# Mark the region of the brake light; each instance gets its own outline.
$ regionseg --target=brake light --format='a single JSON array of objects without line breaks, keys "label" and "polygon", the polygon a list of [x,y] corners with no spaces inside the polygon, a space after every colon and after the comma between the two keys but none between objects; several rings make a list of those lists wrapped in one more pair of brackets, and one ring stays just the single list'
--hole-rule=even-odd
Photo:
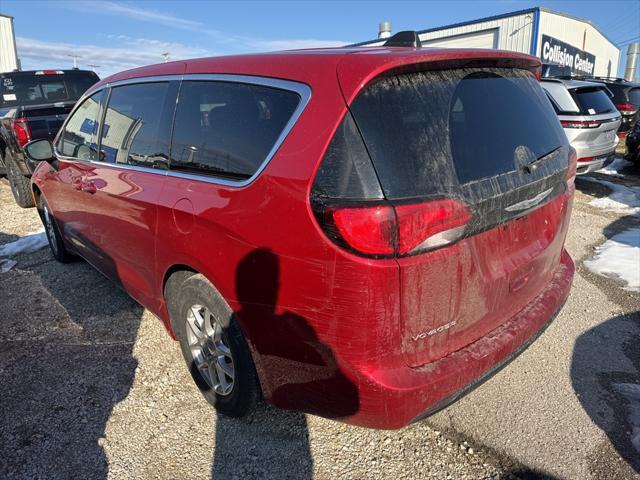
[{"label": "brake light", "polygon": [[31,139],[31,134],[27,117],[20,117],[13,120],[13,130],[15,134],[16,140],[18,144],[21,148],[28,143]]},{"label": "brake light", "polygon": [[42,75],[59,74],[63,74],[65,73],[61,70],[41,70],[43,71],[39,71],[35,72],[35,75]]},{"label": "brake light", "polygon": [[560,123],[563,128],[576,128],[580,129],[589,128],[597,128],[602,124],[599,122],[591,121],[565,120],[561,120]]},{"label": "brake light", "polygon": [[330,208],[329,212],[336,231],[347,245],[359,253],[376,256],[404,256],[418,253],[452,243],[462,237],[466,226],[471,219],[471,215],[467,206],[459,201],[451,199],[443,199],[425,203],[396,205],[383,204],[363,207]]},{"label": "brake light", "polygon": [[628,133],[629,132],[617,132],[617,134],[618,138],[619,138],[623,139],[627,137]]},{"label": "brake light", "polygon": [[332,211],[334,222],[343,239],[353,248],[361,253],[376,255],[390,255],[394,253],[395,217],[392,207],[385,205],[379,205],[374,207],[336,209]]},{"label": "brake light", "polygon": [[635,113],[636,109],[636,108],[633,104],[629,103],[622,103],[618,104],[615,104],[615,106],[620,112],[624,112]]},{"label": "brake light", "polygon": [[411,205],[400,205],[395,207],[399,231],[398,240],[398,254],[403,255],[416,251],[422,251],[451,243],[459,238],[462,234],[465,226],[471,218],[468,208],[461,202],[451,199],[444,199],[427,203]]},{"label": "brake light", "polygon": [[577,153],[575,149],[571,148],[569,152],[568,170],[566,176],[567,185],[570,186],[574,184],[577,172],[577,164],[578,160],[577,157]]},{"label": "brake light", "polygon": [[576,162],[580,163],[593,161],[596,158],[594,157],[582,157],[576,160],[578,161]]}]

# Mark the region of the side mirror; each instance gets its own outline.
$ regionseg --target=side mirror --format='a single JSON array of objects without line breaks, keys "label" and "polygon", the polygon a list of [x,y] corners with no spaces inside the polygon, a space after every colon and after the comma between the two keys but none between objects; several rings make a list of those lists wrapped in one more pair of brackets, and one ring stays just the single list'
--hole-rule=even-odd
[{"label": "side mirror", "polygon": [[23,150],[28,159],[34,162],[45,161],[50,162],[56,159],[55,158],[52,145],[50,141],[46,139],[36,139],[26,144],[23,148]]}]

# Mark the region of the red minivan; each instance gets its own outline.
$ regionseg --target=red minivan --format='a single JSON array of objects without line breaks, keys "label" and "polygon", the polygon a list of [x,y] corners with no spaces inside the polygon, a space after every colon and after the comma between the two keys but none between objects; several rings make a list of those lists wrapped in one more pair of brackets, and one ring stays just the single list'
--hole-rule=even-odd
[{"label": "red minivan", "polygon": [[575,157],[549,102],[538,83],[541,62],[530,56],[500,51],[383,47],[296,51],[180,61],[130,70],[104,79],[88,91],[69,116],[53,144],[41,139],[26,147],[31,160],[42,160],[32,179],[33,193],[55,257],[64,262],[79,254],[166,323],[169,332],[179,341],[189,370],[205,397],[222,413],[232,416],[246,415],[262,397],[281,408],[294,409],[369,427],[396,429],[443,408],[496,371],[530,344],[556,315],[568,296],[575,266],[564,248],[574,191]]}]

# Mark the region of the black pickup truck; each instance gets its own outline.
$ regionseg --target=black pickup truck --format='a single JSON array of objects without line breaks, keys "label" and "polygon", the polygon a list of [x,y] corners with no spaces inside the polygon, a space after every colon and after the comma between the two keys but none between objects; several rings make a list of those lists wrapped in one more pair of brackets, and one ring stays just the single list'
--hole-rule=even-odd
[{"label": "black pickup truck", "polygon": [[29,141],[42,138],[53,140],[66,117],[78,99],[88,88],[100,79],[93,71],[74,69],[64,70],[20,71],[0,73],[0,177],[7,175],[15,200],[19,206],[26,208],[34,206],[29,183],[29,179],[36,166],[23,155],[22,148]]}]

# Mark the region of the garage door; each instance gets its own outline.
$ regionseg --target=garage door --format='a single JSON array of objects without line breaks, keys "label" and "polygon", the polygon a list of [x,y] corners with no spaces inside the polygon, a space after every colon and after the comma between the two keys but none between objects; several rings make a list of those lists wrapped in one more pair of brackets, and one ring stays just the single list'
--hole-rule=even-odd
[{"label": "garage door", "polygon": [[423,46],[434,47],[457,48],[498,48],[498,30],[496,27],[495,29],[485,30],[478,32],[473,32],[465,34],[450,36],[429,40],[421,40]]}]

